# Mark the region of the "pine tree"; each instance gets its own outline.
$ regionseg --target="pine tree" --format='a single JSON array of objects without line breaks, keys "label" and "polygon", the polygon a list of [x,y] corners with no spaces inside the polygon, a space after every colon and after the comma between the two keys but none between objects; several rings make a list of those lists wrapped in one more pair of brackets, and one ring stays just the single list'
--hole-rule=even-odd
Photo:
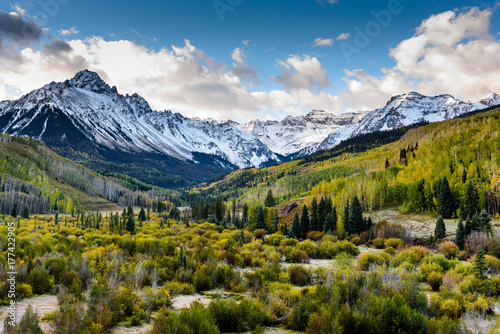
[{"label": "pine tree", "polygon": [[350,235],[352,230],[349,214],[350,212],[350,208],[349,199],[347,199],[346,204],[344,207],[343,216],[344,232]]},{"label": "pine tree", "polygon": [[451,192],[447,178],[445,175],[439,184],[438,193],[438,215],[442,216],[444,219],[448,219],[452,217],[454,210],[454,204],[453,195]]},{"label": "pine tree", "polygon": [[275,206],[275,203],[272,191],[269,188],[265,201],[265,206],[270,208]]},{"label": "pine tree", "polygon": [[466,191],[464,199],[464,212],[465,213],[461,214],[462,218],[466,218],[468,216],[473,217],[474,214],[478,211],[477,200],[477,192],[475,187],[471,180],[467,185]]},{"label": "pine tree", "polygon": [[467,217],[465,225],[465,237],[467,237],[472,231],[473,230],[472,225],[472,221],[470,217],[471,216],[467,216]]},{"label": "pine tree", "polygon": [[249,209],[247,204],[245,203],[243,206],[242,219],[241,223],[242,227],[243,228],[247,226],[248,224],[248,209]]},{"label": "pine tree", "polygon": [[55,216],[55,226],[58,226],[59,222],[59,215],[58,211],[56,211]]},{"label": "pine tree", "polygon": [[139,223],[141,223],[147,220],[146,214],[144,209],[142,206],[141,209],[139,213],[138,218]]},{"label": "pine tree", "polygon": [[461,218],[460,218],[458,223],[455,240],[455,244],[462,250],[464,249],[466,234],[465,228],[463,222]]},{"label": "pine tree", "polygon": [[475,277],[479,279],[484,280],[488,279],[487,274],[486,275],[488,268],[487,263],[484,252],[481,246],[478,246],[478,247],[473,263],[474,273]]},{"label": "pine tree", "polygon": [[336,225],[333,220],[332,216],[329,214],[327,214],[324,224],[324,229],[323,229],[325,234],[335,234],[336,230]]},{"label": "pine tree", "polygon": [[477,212],[472,216],[472,221],[471,225],[472,227],[472,231],[474,231],[481,232],[483,229],[479,220],[479,216]]},{"label": "pine tree", "polygon": [[319,225],[318,206],[317,201],[315,196],[312,201],[311,207],[310,218],[310,229],[313,231],[321,231],[321,227]]},{"label": "pine tree", "polygon": [[442,239],[446,237],[446,228],[442,217],[438,215],[438,219],[436,223],[435,229],[434,236],[436,240]]},{"label": "pine tree", "polygon": [[299,220],[299,217],[297,212],[295,212],[294,218],[292,226],[290,230],[290,236],[295,238],[299,238],[301,234],[301,228]]},{"label": "pine tree", "polygon": [[322,197],[318,205],[318,225],[319,227],[323,227],[325,222],[326,217],[329,212],[327,212],[326,203],[324,197]]},{"label": "pine tree", "polygon": [[273,230],[273,232],[277,232],[278,231],[279,219],[278,215],[275,209],[273,207],[271,210],[271,222]]},{"label": "pine tree", "polygon": [[369,242],[371,242],[375,237],[375,233],[373,225],[370,229]]},{"label": "pine tree", "polygon": [[129,204],[127,213],[128,219],[126,225],[126,230],[133,234],[135,233],[135,219],[132,206],[130,205]]},{"label": "pine tree", "polygon": [[258,208],[256,218],[255,224],[257,229],[265,229],[267,232],[267,226],[265,221],[265,217],[263,207],[261,204]]},{"label": "pine tree", "polygon": [[17,330],[18,333],[35,334],[42,334],[44,333],[40,326],[40,320],[38,314],[31,306],[29,303],[22,318],[18,325]]},{"label": "pine tree", "polygon": [[21,217],[25,219],[29,219],[29,211],[27,206],[24,206],[24,207],[21,213]]},{"label": "pine tree", "polygon": [[303,238],[305,238],[310,230],[310,221],[309,216],[308,209],[306,205],[304,205],[302,210],[300,222],[301,230],[300,236]]},{"label": "pine tree", "polygon": [[478,219],[483,231],[486,231],[488,235],[493,235],[491,221],[491,216],[487,211],[483,209],[480,214],[479,213]]},{"label": "pine tree", "polygon": [[467,181],[467,172],[465,168],[464,169],[462,175],[462,183],[466,183]]},{"label": "pine tree", "polygon": [[187,259],[185,253],[184,255],[184,250],[183,246],[180,247],[179,260],[179,267],[184,268],[186,268],[187,263]]},{"label": "pine tree", "polygon": [[362,212],[363,211],[357,195],[355,195],[351,206],[349,215],[350,225],[351,230],[350,233],[357,234],[361,233],[363,231],[364,225],[363,217]]},{"label": "pine tree", "polygon": [[385,169],[389,168],[390,166],[389,160],[386,158],[385,165]]}]

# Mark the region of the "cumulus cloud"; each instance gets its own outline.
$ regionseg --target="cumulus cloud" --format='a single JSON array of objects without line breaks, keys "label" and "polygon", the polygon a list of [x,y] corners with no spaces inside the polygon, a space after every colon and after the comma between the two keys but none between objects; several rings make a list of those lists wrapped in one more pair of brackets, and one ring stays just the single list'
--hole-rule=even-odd
[{"label": "cumulus cloud", "polygon": [[22,16],[17,13],[8,13],[0,9],[0,43],[4,43],[8,41],[20,46],[26,46],[33,42],[38,42],[44,34],[40,26],[34,22],[25,20]]},{"label": "cumulus cloud", "polygon": [[347,89],[339,95],[344,106],[357,106],[367,109],[382,105],[390,96],[412,90],[418,91],[425,94],[435,94],[448,93],[461,98],[477,101],[490,92],[500,90],[500,43],[490,32],[490,22],[492,11],[488,9],[484,10],[475,7],[462,11],[449,11],[429,17],[417,28],[414,36],[399,43],[389,54],[396,64],[392,69],[382,69],[382,76],[370,76],[364,71],[347,71],[344,80]]},{"label": "cumulus cloud", "polygon": [[66,36],[70,36],[78,34],[80,32],[75,28],[77,27],[72,27],[68,29],[62,29],[58,31],[61,35]]},{"label": "cumulus cloud", "polygon": [[333,39],[327,38],[328,39],[322,38],[316,38],[313,42],[313,46],[332,46],[334,42]]},{"label": "cumulus cloud", "polygon": [[323,89],[329,85],[328,75],[328,71],[322,67],[322,65],[316,57],[312,57],[308,55],[301,57],[297,55],[292,55],[285,60],[277,62],[282,66],[281,74],[274,78],[276,82],[280,83],[287,89],[304,89],[313,90],[314,88]]}]

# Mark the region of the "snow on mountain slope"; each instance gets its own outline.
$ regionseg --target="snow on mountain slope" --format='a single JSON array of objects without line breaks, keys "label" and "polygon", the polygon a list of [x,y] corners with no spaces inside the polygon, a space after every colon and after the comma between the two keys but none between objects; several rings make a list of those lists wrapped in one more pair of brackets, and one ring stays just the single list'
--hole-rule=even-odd
[{"label": "snow on mountain slope", "polygon": [[153,111],[145,100],[137,94],[124,96],[117,93],[116,88],[108,86],[96,73],[85,70],[76,74],[74,78],[61,83],[52,83],[30,93],[15,101],[5,101],[0,104],[0,131],[18,135],[26,135],[38,138],[60,146],[69,145],[78,148],[80,142],[90,142],[98,147],[131,152],[158,152],[184,160],[192,160],[194,152],[213,154],[217,155],[240,167],[258,166],[269,161],[277,161],[278,157],[256,138],[228,124],[192,120],[168,111],[163,112]]},{"label": "snow on mountain slope", "polygon": [[265,121],[256,120],[241,124],[236,123],[237,127],[251,134],[256,137],[273,151],[286,156],[314,146],[322,142],[332,132],[345,126],[358,122],[366,113],[345,113],[340,115],[336,115],[320,110],[314,110],[304,116],[288,116],[281,121]]},{"label": "snow on mountain slope", "polygon": [[360,134],[394,129],[424,121],[433,122],[441,121],[451,119],[463,114],[471,111],[484,109],[494,105],[500,104],[500,97],[493,93],[489,95],[478,103],[474,103],[469,101],[461,101],[449,95],[427,96],[414,92],[410,92],[401,95],[395,96],[382,108],[377,109],[367,114],[357,123],[340,129],[332,133],[318,146],[311,148],[312,151],[331,148],[340,143],[341,141]]}]

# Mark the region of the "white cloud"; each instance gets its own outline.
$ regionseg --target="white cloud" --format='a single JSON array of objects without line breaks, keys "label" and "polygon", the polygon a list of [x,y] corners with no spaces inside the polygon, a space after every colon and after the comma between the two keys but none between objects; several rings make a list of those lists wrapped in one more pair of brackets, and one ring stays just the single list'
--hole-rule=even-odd
[{"label": "white cloud", "polygon": [[17,13],[22,16],[27,16],[27,11],[21,7],[17,4],[11,4],[11,8]]},{"label": "white cloud", "polygon": [[80,31],[76,30],[76,27],[72,27],[68,29],[62,29],[58,31],[58,33],[64,36],[70,36],[78,34],[79,32]]},{"label": "white cloud", "polygon": [[248,46],[250,42],[249,40],[243,40],[242,43],[243,45]]},{"label": "white cloud", "polygon": [[340,94],[340,104],[345,108],[358,108],[372,109],[383,105],[390,96],[413,90],[426,94],[437,94],[448,93],[460,98],[476,101],[493,91],[500,91],[500,42],[489,32],[490,22],[492,11],[487,9],[482,11],[475,7],[464,11],[449,11],[429,17],[417,28],[414,36],[399,43],[389,54],[396,62],[394,68],[382,69],[382,76],[371,76],[363,71],[347,71],[344,80],[347,89]]},{"label": "white cloud", "polygon": [[244,64],[247,57],[243,50],[240,48],[235,48],[231,56],[233,60],[237,62],[239,64]]},{"label": "white cloud", "polygon": [[313,46],[332,46],[334,42],[333,39],[327,38],[329,39],[320,38],[316,38],[313,42]]},{"label": "white cloud", "polygon": [[277,82],[283,85],[287,89],[302,89],[313,90],[314,88],[323,89],[329,85],[328,75],[328,71],[322,67],[322,65],[316,57],[311,57],[308,55],[301,57],[297,55],[292,55],[284,61],[280,60],[277,62],[283,68],[280,75],[272,78]]},{"label": "white cloud", "polygon": [[336,39],[337,41],[341,41],[346,40],[352,35],[349,33],[341,33]]}]

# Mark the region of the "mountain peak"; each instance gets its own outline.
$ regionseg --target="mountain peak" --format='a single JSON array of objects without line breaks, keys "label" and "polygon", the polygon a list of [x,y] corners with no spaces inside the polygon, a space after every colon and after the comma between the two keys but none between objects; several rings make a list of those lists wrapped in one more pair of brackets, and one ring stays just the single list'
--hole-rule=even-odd
[{"label": "mountain peak", "polygon": [[98,93],[117,93],[116,87],[111,88],[107,83],[103,81],[99,75],[95,72],[86,69],[77,73],[70,81],[71,86],[93,92]]},{"label": "mountain peak", "polygon": [[482,104],[490,106],[495,106],[500,104],[500,95],[497,94],[493,92],[483,98],[480,102]]}]

